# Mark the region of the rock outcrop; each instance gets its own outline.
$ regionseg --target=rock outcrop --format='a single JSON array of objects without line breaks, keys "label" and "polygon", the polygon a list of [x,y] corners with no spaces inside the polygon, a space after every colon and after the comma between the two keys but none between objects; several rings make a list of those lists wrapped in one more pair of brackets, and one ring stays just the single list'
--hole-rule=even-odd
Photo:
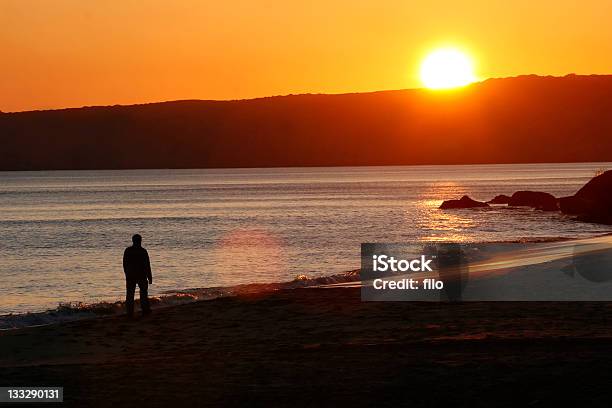
[{"label": "rock outcrop", "polygon": [[579,190],[575,195],[567,197],[563,197],[559,199],[559,205],[562,212],[566,214],[578,216],[579,221],[593,222],[607,224],[612,224],[612,169],[593,178]]},{"label": "rock outcrop", "polygon": [[531,191],[518,191],[509,196],[502,194],[485,203],[474,200],[467,195],[458,200],[445,200],[439,209],[456,209],[482,207],[487,207],[491,204],[506,204],[510,206],[525,206],[544,211],[560,211],[565,214],[577,216],[580,221],[612,225],[612,170],[608,170],[590,180],[572,196],[564,197],[557,199],[551,194],[545,192]]},{"label": "rock outcrop", "polygon": [[490,204],[509,204],[511,197],[503,194],[495,196],[496,197],[491,200],[486,203]]},{"label": "rock outcrop", "polygon": [[458,209],[471,208],[486,207],[490,206],[486,203],[477,201],[470,198],[469,196],[465,195],[461,199],[457,200],[447,200],[443,202],[439,208],[442,209]]},{"label": "rock outcrop", "polygon": [[559,209],[558,200],[551,194],[545,192],[529,191],[516,191],[510,198],[508,205],[511,206],[526,206],[545,211],[558,211]]}]

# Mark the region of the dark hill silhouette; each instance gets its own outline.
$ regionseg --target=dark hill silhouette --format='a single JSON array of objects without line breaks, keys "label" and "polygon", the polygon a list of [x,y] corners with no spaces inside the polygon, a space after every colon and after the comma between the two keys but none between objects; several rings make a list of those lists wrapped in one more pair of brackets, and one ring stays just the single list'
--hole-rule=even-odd
[{"label": "dark hill silhouette", "polygon": [[490,163],[607,161],[612,159],[612,76],[585,76],[569,75],[563,78],[530,76],[489,80],[452,91],[407,90],[335,95],[293,95],[237,101],[180,101],[127,106],[89,107],[71,109],[0,114],[0,170],[239,167]]}]

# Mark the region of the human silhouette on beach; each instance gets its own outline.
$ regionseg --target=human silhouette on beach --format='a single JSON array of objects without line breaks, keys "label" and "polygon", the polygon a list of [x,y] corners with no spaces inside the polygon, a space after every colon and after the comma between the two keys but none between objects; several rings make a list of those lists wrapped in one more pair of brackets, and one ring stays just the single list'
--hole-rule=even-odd
[{"label": "human silhouette on beach", "polygon": [[437,259],[439,279],[444,283],[443,291],[440,295],[442,301],[457,302],[462,302],[462,293],[467,280],[468,274],[466,261],[462,249],[460,245],[455,243],[437,243]]},{"label": "human silhouette on beach", "polygon": [[468,280],[469,272],[469,267],[462,246],[456,243],[451,243],[439,242],[441,243],[429,244],[425,247],[424,253],[434,257],[439,279],[443,282],[443,288],[440,292],[440,300],[452,302],[461,302],[463,299],[463,292]]},{"label": "human silhouette on beach", "polygon": [[151,313],[148,297],[148,284],[152,284],[152,275],[148,253],[142,246],[142,238],[139,234],[135,234],[132,238],[133,245],[125,249],[123,257],[123,265],[126,281],[126,308],[128,317],[133,317],[134,311],[134,298],[136,285],[138,285],[140,294],[140,303],[143,315],[147,315]]}]

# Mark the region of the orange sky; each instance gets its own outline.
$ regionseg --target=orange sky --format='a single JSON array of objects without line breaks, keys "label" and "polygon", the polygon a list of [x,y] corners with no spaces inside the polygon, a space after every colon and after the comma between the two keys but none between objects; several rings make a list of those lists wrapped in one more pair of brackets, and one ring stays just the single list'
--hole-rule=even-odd
[{"label": "orange sky", "polygon": [[612,73],[612,1],[431,1],[413,2],[404,0],[376,1],[312,0],[301,2],[282,0],[236,1],[154,0],[0,0],[0,44],[2,52],[0,78],[0,110],[12,111],[93,105],[123,104],[182,99],[231,99],[294,93],[318,92],[331,93],[419,87],[418,66],[425,53],[438,45],[456,45],[469,51],[475,59],[479,78],[497,77],[531,73],[561,75],[568,73]]}]

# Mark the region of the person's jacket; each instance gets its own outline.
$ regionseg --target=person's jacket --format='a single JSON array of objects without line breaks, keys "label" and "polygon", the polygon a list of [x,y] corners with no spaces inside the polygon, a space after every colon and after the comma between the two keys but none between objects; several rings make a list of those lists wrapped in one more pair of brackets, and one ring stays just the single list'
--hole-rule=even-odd
[{"label": "person's jacket", "polygon": [[146,249],[140,246],[130,246],[125,249],[123,259],[123,267],[126,279],[137,280],[147,279],[152,282],[152,276],[149,257]]}]

